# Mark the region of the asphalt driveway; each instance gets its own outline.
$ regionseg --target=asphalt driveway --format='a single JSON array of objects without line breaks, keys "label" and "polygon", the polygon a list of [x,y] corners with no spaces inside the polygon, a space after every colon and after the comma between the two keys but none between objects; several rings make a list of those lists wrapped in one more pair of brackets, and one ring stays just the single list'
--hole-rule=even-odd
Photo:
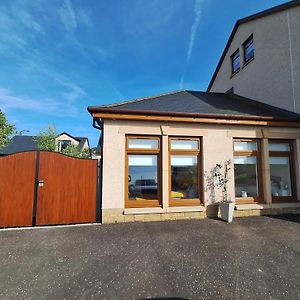
[{"label": "asphalt driveway", "polygon": [[202,220],[142,223],[81,226],[83,227],[51,228],[28,230],[0,231],[0,299],[143,299],[147,298],[166,299],[300,299],[300,214],[283,217],[266,217],[236,218],[232,224],[210,219]]}]

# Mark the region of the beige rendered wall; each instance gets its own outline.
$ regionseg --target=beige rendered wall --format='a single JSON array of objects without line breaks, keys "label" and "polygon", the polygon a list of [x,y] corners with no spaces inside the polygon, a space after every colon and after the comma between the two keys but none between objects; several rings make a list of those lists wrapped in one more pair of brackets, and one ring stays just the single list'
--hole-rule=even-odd
[{"label": "beige rendered wall", "polygon": [[[202,153],[203,169],[204,173],[208,172],[218,163],[223,164],[227,159],[233,160],[233,138],[258,138],[267,141],[265,138],[297,139],[297,150],[300,154],[300,129],[274,128],[266,128],[242,126],[209,125],[199,124],[177,123],[167,123],[140,121],[104,120],[103,149],[103,176],[102,207],[104,211],[114,211],[121,215],[124,211],[125,185],[125,136],[129,134],[150,135],[154,135],[161,136],[162,140],[163,174],[163,207],[168,208],[168,178],[169,174],[168,157],[168,136],[191,136],[202,137],[203,142]],[[221,191],[216,191],[214,197],[210,190],[205,190],[203,200],[206,207],[221,200]],[[265,191],[265,202],[270,203],[270,197],[270,181],[268,177],[268,166],[264,167],[265,173],[264,181]],[[230,181],[228,186],[230,199],[235,199],[234,191],[233,168],[230,173]],[[299,181],[299,171],[298,169],[297,178],[298,191],[300,190]],[[263,157],[264,162],[268,162],[268,157]],[[206,185],[204,182],[204,189]]]},{"label": "beige rendered wall", "polygon": [[78,146],[79,144],[80,143],[76,140],[75,140],[69,136],[65,134],[63,134],[61,135],[56,138],[56,142],[58,145],[58,142],[64,140],[71,141],[71,144],[75,146]]},{"label": "beige rendered wall", "polygon": [[[300,7],[296,7],[291,9],[260,18],[240,25],[231,44],[216,78],[210,91],[213,92],[225,92],[234,86],[234,93],[247,97],[292,111],[300,112],[300,11]],[[255,59],[243,68],[243,49],[242,44],[253,33]],[[231,56],[239,47],[241,60],[241,70],[231,78]]]},{"label": "beige rendered wall", "polygon": [[83,145],[82,148],[82,150],[90,148],[89,147],[87,140],[86,140]]}]

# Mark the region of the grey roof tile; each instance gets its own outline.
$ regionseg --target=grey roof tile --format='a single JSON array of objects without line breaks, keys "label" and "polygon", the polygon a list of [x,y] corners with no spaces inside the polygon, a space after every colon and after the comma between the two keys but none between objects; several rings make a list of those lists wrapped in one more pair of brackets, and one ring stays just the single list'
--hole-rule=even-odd
[{"label": "grey roof tile", "polygon": [[91,112],[96,111],[111,110],[146,111],[150,113],[153,112],[165,112],[169,115],[173,113],[184,113],[214,115],[264,117],[269,117],[273,119],[288,120],[300,120],[300,115],[292,112],[269,105],[247,98],[234,94],[201,92],[197,91],[190,91],[178,91],[166,94],[150,97],[119,103],[109,105],[89,107],[88,110]]},{"label": "grey roof tile", "polygon": [[23,136],[19,135],[21,136],[14,136],[11,140],[9,144],[0,151],[1,154],[5,154],[6,155],[14,153],[26,151],[30,151],[37,150],[37,145],[35,141],[34,140],[34,136]]}]

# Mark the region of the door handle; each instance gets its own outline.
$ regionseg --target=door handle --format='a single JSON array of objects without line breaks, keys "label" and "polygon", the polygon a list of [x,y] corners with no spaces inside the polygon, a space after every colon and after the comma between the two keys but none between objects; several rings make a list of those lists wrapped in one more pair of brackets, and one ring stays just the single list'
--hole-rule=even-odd
[{"label": "door handle", "polygon": [[44,180],[38,180],[37,183],[38,183],[38,187],[43,187],[44,185]]}]

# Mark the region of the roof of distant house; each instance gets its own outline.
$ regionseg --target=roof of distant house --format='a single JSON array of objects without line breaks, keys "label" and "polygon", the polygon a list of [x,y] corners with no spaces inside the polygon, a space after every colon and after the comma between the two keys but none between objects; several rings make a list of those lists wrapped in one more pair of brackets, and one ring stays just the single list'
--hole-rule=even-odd
[{"label": "roof of distant house", "polygon": [[15,135],[11,140],[9,144],[0,151],[1,154],[6,154],[4,155],[20,152],[37,150],[37,145],[35,141],[34,140],[35,137],[33,136],[21,135]]},{"label": "roof of distant house", "polygon": [[81,149],[84,145],[86,141],[87,142],[89,146],[89,141],[87,137],[76,137],[77,140],[79,140],[79,146]]},{"label": "roof of distant house", "polygon": [[209,92],[213,84],[219,70],[222,64],[228,50],[236,32],[239,26],[243,24],[263,17],[291,8],[295,7],[300,5],[300,1],[298,0],[293,0],[295,1],[290,1],[274,7],[268,9],[241,19],[237,20],[231,33],[220,59],[216,68],[209,84],[207,90]]},{"label": "roof of distant house", "polygon": [[289,121],[300,121],[300,115],[289,111],[234,94],[224,93],[212,93],[186,90],[184,91],[177,91],[156,96],[138,99],[109,105],[95,106],[88,107],[89,113],[101,113],[133,114],[156,115],[180,116],[193,117],[223,118],[256,119],[276,120]]}]

